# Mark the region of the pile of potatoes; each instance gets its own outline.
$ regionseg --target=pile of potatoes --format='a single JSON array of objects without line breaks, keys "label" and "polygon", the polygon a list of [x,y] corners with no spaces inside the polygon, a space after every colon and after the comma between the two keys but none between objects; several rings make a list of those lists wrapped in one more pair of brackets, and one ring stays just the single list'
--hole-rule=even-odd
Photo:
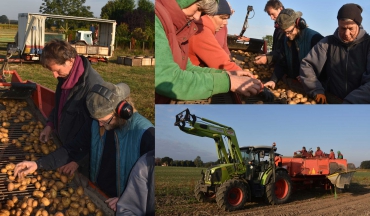
[{"label": "pile of potatoes", "polygon": [[[269,80],[273,73],[274,68],[269,68],[265,65],[255,65],[253,62],[255,58],[259,54],[247,52],[240,50],[233,50],[232,52],[233,60],[236,60],[235,55],[239,55],[244,57],[244,61],[240,63],[243,69],[243,70],[250,71],[256,78],[264,81]],[[274,95],[276,100],[289,104],[317,104],[314,100],[303,94],[295,91],[289,88],[286,84],[280,81],[276,84],[275,89],[270,89]],[[241,96],[242,103],[246,103],[247,99],[243,96]],[[260,100],[255,103],[264,103]]]},{"label": "pile of potatoes", "polygon": [[32,185],[35,189],[31,196],[25,196],[19,201],[17,196],[12,196],[12,198],[7,200],[2,206],[0,203],[0,216],[5,215],[26,215],[24,216],[35,215],[46,216],[51,215],[60,216],[64,215],[69,216],[73,216],[95,214],[95,215],[102,216],[103,212],[90,200],[88,196],[84,195],[84,189],[80,186],[76,189],[67,186],[75,176],[67,176],[55,171],[43,171],[39,173],[36,171],[30,175],[27,176],[22,179],[17,179],[13,176],[14,164],[10,163],[0,170],[3,172],[3,168],[8,175],[8,191],[17,191],[15,190],[23,191],[27,189],[27,187],[32,188]]}]

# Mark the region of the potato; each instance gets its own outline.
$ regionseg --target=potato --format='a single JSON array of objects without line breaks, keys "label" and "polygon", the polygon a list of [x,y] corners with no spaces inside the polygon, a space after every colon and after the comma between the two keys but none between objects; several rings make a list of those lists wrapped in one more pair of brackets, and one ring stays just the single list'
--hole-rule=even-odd
[{"label": "potato", "polygon": [[52,187],[53,184],[54,186],[55,180],[50,180],[48,183],[47,187],[50,188]]},{"label": "potato", "polygon": [[37,181],[37,179],[35,178],[31,178],[31,184],[35,184]]},{"label": "potato", "polygon": [[20,208],[22,209],[26,209],[27,207],[27,201],[26,203],[25,201],[21,203]]},{"label": "potato", "polygon": [[69,186],[68,191],[71,195],[74,193],[74,189],[71,187],[70,188]]},{"label": "potato", "polygon": [[86,208],[84,208],[82,212],[83,215],[86,216],[89,214],[89,210]]},{"label": "potato", "polygon": [[9,158],[9,162],[10,161],[16,160],[16,156],[9,156],[8,160]]},{"label": "potato", "polygon": [[8,176],[9,180],[14,181],[16,177],[14,176],[9,176],[9,178]]},{"label": "potato", "polygon": [[10,191],[10,192],[14,190],[14,183],[10,182],[8,185],[8,191]]},{"label": "potato", "polygon": [[56,185],[57,189],[60,190],[65,187],[64,183],[63,183],[60,181],[56,181],[54,185]]},{"label": "potato", "polygon": [[14,163],[10,163],[8,164],[4,167],[8,170],[14,170],[15,166],[15,164]]},{"label": "potato", "polygon": [[57,208],[58,211],[63,211],[64,210],[64,206],[63,203],[58,203]]},{"label": "potato", "polygon": [[103,216],[103,212],[99,209],[97,209],[95,213],[96,216]]},{"label": "potato", "polygon": [[63,216],[65,215],[61,212],[59,211],[55,213],[54,216]]},{"label": "potato", "polygon": [[32,207],[35,208],[38,206],[38,201],[37,200],[33,200],[32,203]]},{"label": "potato", "polygon": [[37,182],[34,184],[36,189],[40,189],[41,185],[41,183],[39,182]]},{"label": "potato", "polygon": [[14,183],[14,189],[17,189],[21,186],[20,183]]},{"label": "potato", "polygon": [[12,196],[12,200],[15,204],[16,202],[17,204],[18,200],[17,196]]},{"label": "potato", "polygon": [[32,207],[33,205],[33,201],[36,200],[32,198],[28,198],[27,201],[27,206],[28,206]]},{"label": "potato", "polygon": [[64,190],[61,190],[60,193],[62,196],[67,197],[71,197],[71,195],[68,191]]},{"label": "potato", "polygon": [[48,146],[46,144],[42,144],[41,147],[40,147],[43,154],[48,155],[50,151],[49,150]]},{"label": "potato", "polygon": [[70,205],[70,207],[77,209],[80,207],[78,202],[71,202]]},{"label": "potato", "polygon": [[6,202],[7,205],[11,208],[13,208],[15,205],[13,201],[13,200],[8,199]]},{"label": "potato", "polygon": [[41,201],[41,206],[49,206],[50,204],[50,200],[48,198],[44,197],[42,199],[41,197],[40,203]]},{"label": "potato", "polygon": [[82,186],[80,186],[76,189],[76,193],[80,196],[82,196],[84,194],[84,190]]},{"label": "potato", "polygon": [[85,207],[86,203],[85,199],[79,199],[78,201],[80,206],[83,207]]},{"label": "potato", "polygon": [[40,191],[46,191],[46,187],[45,186],[41,186],[40,189]]},{"label": "potato", "polygon": [[63,175],[60,175],[60,179],[62,183],[66,184],[68,181],[68,180],[67,176]]},{"label": "potato", "polygon": [[57,191],[54,189],[50,189],[50,192],[49,190],[51,198],[56,198],[57,196]]},{"label": "potato", "polygon": [[64,207],[64,208],[68,208],[71,202],[70,198],[66,197],[62,197],[62,200],[61,200]]},{"label": "potato", "polygon": [[25,191],[27,189],[27,185],[22,185],[19,187],[19,191]]},{"label": "potato", "polygon": [[87,202],[87,207],[89,211],[89,213],[94,213],[96,209],[96,207],[94,203],[90,202],[88,204]]},{"label": "potato", "polygon": [[2,168],[1,171],[1,173],[7,173],[8,170],[6,168]]},{"label": "potato", "polygon": [[37,198],[41,198],[44,197],[44,193],[42,191],[38,191],[36,190],[34,191],[33,192],[33,196]]}]

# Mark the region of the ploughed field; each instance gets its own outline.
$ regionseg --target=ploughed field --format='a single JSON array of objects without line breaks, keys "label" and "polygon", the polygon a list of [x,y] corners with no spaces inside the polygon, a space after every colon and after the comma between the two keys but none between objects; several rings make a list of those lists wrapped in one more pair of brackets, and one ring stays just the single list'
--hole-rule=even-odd
[{"label": "ploughed field", "polygon": [[265,204],[262,199],[252,199],[252,202],[247,202],[243,210],[231,212],[226,212],[220,209],[215,202],[207,203],[201,203],[196,200],[193,193],[194,188],[201,175],[202,168],[188,167],[155,167],[155,174],[156,215],[270,215],[365,215],[370,215],[370,209],[368,205],[370,201],[370,170],[357,170],[352,180],[349,190],[344,192],[337,191],[336,195],[333,191],[326,191],[322,188],[303,189],[293,191],[292,197],[288,203],[274,206]]}]

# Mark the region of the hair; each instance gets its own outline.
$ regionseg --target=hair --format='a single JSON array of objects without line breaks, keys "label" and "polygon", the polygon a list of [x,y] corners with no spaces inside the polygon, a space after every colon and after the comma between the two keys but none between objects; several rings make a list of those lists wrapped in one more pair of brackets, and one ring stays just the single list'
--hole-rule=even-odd
[{"label": "hair", "polygon": [[46,68],[52,63],[56,64],[61,65],[65,64],[66,61],[71,59],[72,58],[76,58],[77,54],[77,52],[69,43],[62,40],[54,39],[47,43],[43,49],[42,52],[40,60],[41,65]]},{"label": "hair", "polygon": [[266,13],[269,7],[270,7],[276,10],[280,9],[278,8],[283,8],[284,10],[284,7],[282,3],[283,2],[281,2],[278,0],[269,0],[266,4],[264,10]]},{"label": "hair", "polygon": [[202,12],[203,13],[209,15],[214,15],[218,10],[218,2],[215,0],[199,0],[195,3],[199,4],[199,7]]}]

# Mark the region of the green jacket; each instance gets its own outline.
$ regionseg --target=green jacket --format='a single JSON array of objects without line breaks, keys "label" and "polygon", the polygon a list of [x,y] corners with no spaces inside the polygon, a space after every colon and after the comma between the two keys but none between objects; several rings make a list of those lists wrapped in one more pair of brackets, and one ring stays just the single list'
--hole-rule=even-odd
[{"label": "green jacket", "polygon": [[[195,100],[208,98],[215,94],[228,92],[230,88],[230,83],[228,74],[221,70],[200,67],[192,65],[188,58],[186,68],[184,71],[174,60],[174,59],[167,35],[161,22],[157,15],[157,1],[156,5],[155,28],[155,54],[156,58],[155,75],[155,88],[156,94],[170,98],[180,100]],[[187,40],[185,41],[178,42],[173,46],[181,46],[181,50],[186,52],[178,55],[188,56],[188,50],[186,47],[188,44]],[[191,31],[188,26],[187,26],[180,31]],[[164,12],[171,14],[170,18],[174,19],[174,14],[167,11]],[[186,18],[183,13],[177,13],[178,16]],[[166,22],[172,22],[172,20],[166,20]],[[177,41],[176,37],[171,39]],[[171,31],[176,32],[173,28]]]}]

